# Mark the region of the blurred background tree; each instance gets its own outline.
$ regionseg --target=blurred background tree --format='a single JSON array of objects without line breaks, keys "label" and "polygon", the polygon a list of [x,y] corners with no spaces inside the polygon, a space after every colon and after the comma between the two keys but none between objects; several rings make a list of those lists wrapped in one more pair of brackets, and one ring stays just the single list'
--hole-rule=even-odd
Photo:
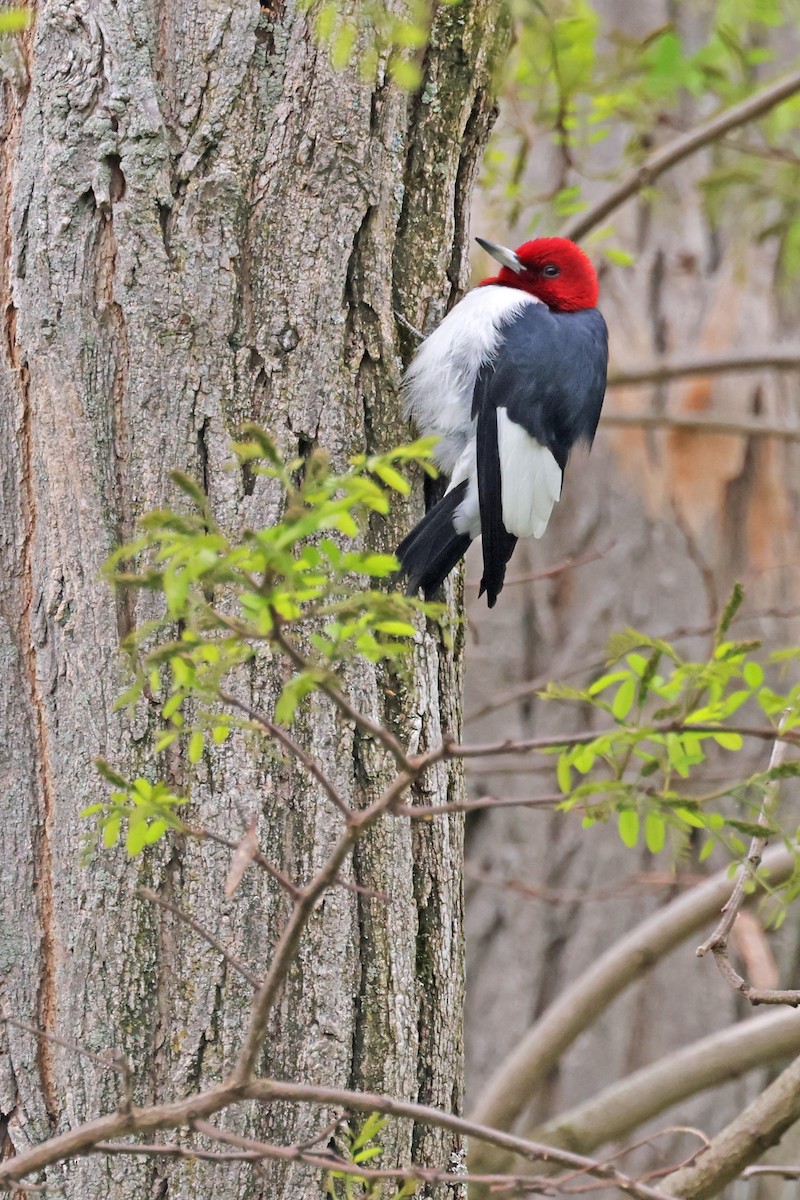
[{"label": "blurred background tree", "polygon": [[[611,330],[611,385],[592,456],[571,463],[562,499],[544,542],[521,545],[506,589],[491,615],[477,602],[477,562],[467,566],[467,739],[552,733],[566,716],[536,694],[547,678],[577,683],[599,672],[606,637],[627,624],[678,639],[682,650],[702,653],[733,581],[743,580],[747,599],[734,633],[774,646],[797,641],[800,592],[798,363],[799,101],[797,96],[706,144],[597,221],[597,203],[664,149],[798,68],[798,6],[788,0],[723,0],[695,3],[536,0],[514,6],[516,41],[503,76],[500,118],[487,154],[472,231],[515,245],[527,237],[576,230],[601,269],[601,307]],[[709,870],[689,845],[674,870],[642,845],[631,855],[609,827],[582,831],[579,818],[534,810],[511,809],[469,816],[467,839],[468,984],[467,1007],[468,1094],[475,1112],[487,1117],[486,1084],[500,1079],[522,1036],[596,957],[645,915],[655,913]],[[530,1129],[603,1089],[609,1082],[743,1016],[746,1008],[688,942],[618,999],[533,1087],[518,1127]],[[760,1089],[769,1074],[757,1073],[663,1113],[650,1128],[689,1124],[714,1133]],[[778,936],[750,916],[736,945],[738,961],[760,962],[761,978],[793,982],[800,944],[792,918]],[[475,766],[468,777],[474,795],[521,797],[553,792],[551,767],[500,760]],[[691,1134],[662,1135],[644,1157],[652,1164],[673,1161],[697,1147]],[[789,1196],[796,1183],[762,1180],[738,1185],[730,1196]],[[713,358],[715,373],[669,376],[664,367]],[[613,378],[641,367],[635,386],[613,386]],[[720,361],[746,354],[756,361],[747,370]],[[767,766],[764,747],[748,747],[752,763]],[[591,727],[592,713],[576,711],[573,728]],[[798,792],[787,786],[788,826]],[[792,1162],[800,1152],[790,1141],[782,1152]],[[720,783],[720,763],[708,767]]]}]

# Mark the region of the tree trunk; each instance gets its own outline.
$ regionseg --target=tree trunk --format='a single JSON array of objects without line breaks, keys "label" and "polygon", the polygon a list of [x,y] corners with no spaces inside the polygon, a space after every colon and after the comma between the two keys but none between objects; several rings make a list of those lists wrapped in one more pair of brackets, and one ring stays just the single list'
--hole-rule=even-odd
[{"label": "tree trunk", "polygon": [[[0,950],[6,1011],[101,1053],[118,1045],[134,1064],[136,1103],[186,1094],[230,1067],[248,1010],[248,990],[192,932],[134,895],[143,882],[186,907],[243,958],[263,969],[285,914],[284,901],[262,878],[248,877],[233,902],[221,895],[229,855],[210,843],[175,842],[130,863],[120,850],[79,860],[83,806],[106,794],[90,763],[98,753],[134,772],[145,769],[151,717],[112,712],[122,680],[119,638],[148,613],[148,604],[116,599],[97,580],[102,562],[145,511],[169,495],[168,471],[177,467],[201,478],[220,517],[234,527],[274,519],[268,491],[227,466],[229,441],[242,420],[258,420],[294,455],[321,445],[338,461],[405,437],[395,392],[409,335],[399,338],[394,309],[418,326],[440,317],[464,283],[466,214],[479,156],[492,119],[490,68],[507,35],[495,0],[476,0],[437,12],[420,95],[409,98],[383,78],[374,86],[331,69],[302,11],[279,4],[50,0],[27,35],[28,69],[2,88],[2,249],[2,575],[0,579],[2,928]],[[367,1087],[458,1109],[461,1098],[461,823],[456,817],[421,830],[388,820],[357,850],[353,879],[390,899],[332,890],[313,919],[276,1020],[264,1069],[302,1081]],[[224,747],[192,772],[173,762],[174,783],[191,790],[190,819],[235,837],[243,814],[257,814],[264,852],[302,882],[338,831],[326,797],[282,763]],[[0,1125],[6,1156],[118,1103],[116,1075],[65,1049],[10,1028],[0,1062]],[[259,1181],[245,1168],[93,1157],[46,1173],[70,1197],[305,1197],[321,1190],[294,1167],[277,1166]],[[460,650],[449,653],[429,634],[405,696],[385,700],[379,671],[364,668],[350,682],[357,701],[413,743],[431,743],[459,724]],[[375,750],[319,703],[306,720],[305,736],[339,787],[356,798],[374,791],[387,767]],[[228,1126],[294,1142],[326,1124],[325,1114],[295,1109],[229,1113]],[[409,1159],[445,1167],[456,1147],[449,1136],[402,1126],[383,1135],[385,1163]],[[421,509],[418,494],[412,508],[375,529],[386,549]],[[430,789],[460,795],[461,773],[443,767]],[[251,679],[252,697],[269,703],[277,682]]]}]

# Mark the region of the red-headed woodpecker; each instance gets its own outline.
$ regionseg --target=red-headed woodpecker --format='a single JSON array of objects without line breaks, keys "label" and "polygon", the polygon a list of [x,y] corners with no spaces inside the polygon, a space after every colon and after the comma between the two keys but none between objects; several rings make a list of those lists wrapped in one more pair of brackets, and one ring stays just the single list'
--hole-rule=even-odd
[{"label": "red-headed woodpecker", "polygon": [[492,608],[502,587],[506,569],[518,537],[542,537],[561,491],[562,475],[572,448],[580,440],[592,445],[607,383],[607,328],[597,307],[598,280],[591,262],[575,243],[561,238],[536,238],[513,251],[478,238],[480,244],[503,268],[468,293],[420,347],[402,382],[407,412],[422,433],[439,435],[434,461],[451,482],[445,494],[396,550],[412,592],[422,588],[429,599],[475,538],[482,535],[483,573],[480,590]]}]

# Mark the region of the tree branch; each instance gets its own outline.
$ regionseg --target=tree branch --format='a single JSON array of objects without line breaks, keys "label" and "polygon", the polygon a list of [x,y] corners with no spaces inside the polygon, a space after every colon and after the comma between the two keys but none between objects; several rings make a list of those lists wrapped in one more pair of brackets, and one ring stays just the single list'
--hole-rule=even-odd
[{"label": "tree branch", "polygon": [[794,1013],[782,1011],[745,1020],[673,1052],[607,1087],[590,1099],[530,1132],[529,1137],[556,1145],[564,1145],[577,1152],[589,1154],[599,1146],[628,1136],[631,1132],[676,1103],[707,1089],[716,1087],[753,1069],[800,1053],[800,1022]]},{"label": "tree branch", "polygon": [[761,350],[729,351],[723,354],[691,356],[684,358],[661,357],[643,366],[615,367],[610,371],[607,385],[609,389],[656,383],[662,383],[689,376],[708,375],[766,369],[789,370],[800,369],[800,345],[780,345]]},{"label": "tree branch", "polygon": [[[494,743],[472,744],[446,743],[442,748],[444,758],[472,759],[496,755],[526,754],[540,751],[547,751],[562,747],[588,744],[596,739],[621,728],[617,726],[590,731],[580,731],[573,734]],[[639,732],[645,735],[651,734],[662,735],[672,733],[733,733],[758,740],[786,742],[795,745],[800,745],[800,730],[776,730],[770,727],[711,724],[673,721],[640,728]]]},{"label": "tree branch", "polygon": [[768,85],[655,151],[637,168],[602,200],[568,222],[560,235],[578,241],[600,224],[626,201],[654,183],[662,174],[699,150],[719,139],[732,130],[755,120],[800,91],[800,70]]},{"label": "tree branch", "polygon": [[[766,785],[758,817],[757,824],[766,830],[765,835],[752,837],[747,858],[739,867],[733,890],[722,911],[723,915],[714,931],[696,950],[697,957],[704,957],[710,950],[723,976],[735,990],[739,991],[753,1004],[786,1004],[796,1007],[800,1004],[800,990],[755,989],[733,968],[728,955],[728,938],[745,900],[746,890],[758,871],[767,842],[767,835],[779,801],[779,779],[774,779]],[[775,770],[785,762],[787,748],[786,743],[776,740],[773,746],[768,770]]]},{"label": "tree branch", "polygon": [[439,747],[411,761],[404,756],[410,767],[400,772],[377,800],[366,809],[352,812],[347,825],[327,860],[309,884],[301,890],[294,903],[293,911],[279,938],[268,973],[255,997],[248,1031],[229,1082],[232,1086],[241,1086],[249,1080],[262,1049],[270,1015],[292,963],[303,932],[319,899],[328,888],[336,883],[341,868],[359,838],[385,813],[389,812],[410,785],[426,770],[445,756],[445,747]]},{"label": "tree branch", "polygon": [[208,930],[197,921],[188,913],[177,905],[166,900],[150,889],[142,887],[137,889],[137,895],[171,913],[191,928],[214,949],[219,953],[224,960],[257,990],[262,984],[262,980],[234,955]]},{"label": "tree branch", "polygon": [[760,420],[733,420],[725,418],[688,416],[663,413],[642,412],[638,413],[609,413],[604,415],[601,428],[628,427],[647,429],[676,429],[712,435],[732,435],[750,437],[772,437],[792,442],[800,440],[800,428],[783,425],[771,425]]},{"label": "tree branch", "polygon": [[769,1147],[778,1143],[784,1132],[800,1118],[800,1058],[797,1058],[765,1091],[714,1138],[693,1164],[670,1175],[662,1186],[671,1196],[689,1200],[708,1200],[716,1195]]},{"label": "tree branch", "polygon": [[[256,851],[253,856],[253,861],[260,867],[294,899],[298,896],[301,889],[273,865],[260,851]],[[206,839],[225,847],[235,853],[239,847],[240,843],[206,828],[202,826],[188,825],[183,827],[187,835],[202,840]]]},{"label": "tree branch", "polygon": [[[727,899],[731,888],[727,870],[723,870],[647,919],[614,944],[563,992],[500,1065],[487,1084],[472,1113],[472,1120],[498,1128],[510,1128],[528,1103],[533,1092],[583,1030],[589,1027],[617,996],[675,947],[702,927]],[[790,876],[795,866],[795,856],[783,847],[777,847],[764,856],[764,868],[768,870],[771,883],[778,884]],[[470,1165],[478,1170],[496,1169],[500,1157],[483,1148],[478,1148]]]},{"label": "tree branch", "polygon": [[[372,720],[353,705],[347,697],[329,677],[323,676],[318,682],[319,690],[326,694],[343,715],[362,731],[370,736],[393,756],[400,770],[406,772],[411,769],[411,764],[401,743],[392,733],[378,722]],[[307,670],[311,665],[283,632],[279,619],[276,614],[274,627],[270,636],[276,645],[299,670]]]},{"label": "tree branch", "polygon": [[265,733],[284,747],[292,757],[303,766],[308,773],[320,785],[336,808],[349,820],[352,811],[351,807],[341,795],[314,758],[297,743],[286,730],[268,719],[266,715],[229,692],[221,690],[219,695],[224,702],[242,712],[263,729]]},{"label": "tree branch", "polygon": [[664,1191],[633,1180],[611,1166],[568,1151],[535,1143],[420,1104],[402,1101],[383,1095],[269,1080],[251,1080],[245,1087],[226,1083],[175,1102],[107,1115],[55,1136],[38,1146],[0,1164],[0,1190],[12,1188],[16,1182],[59,1161],[95,1152],[109,1140],[133,1134],[143,1134],[195,1125],[233,1105],[249,1100],[270,1103],[277,1101],[335,1106],[367,1114],[376,1112],[447,1130],[471,1138],[485,1140],[529,1160],[560,1165],[605,1181],[638,1200],[671,1200]]}]

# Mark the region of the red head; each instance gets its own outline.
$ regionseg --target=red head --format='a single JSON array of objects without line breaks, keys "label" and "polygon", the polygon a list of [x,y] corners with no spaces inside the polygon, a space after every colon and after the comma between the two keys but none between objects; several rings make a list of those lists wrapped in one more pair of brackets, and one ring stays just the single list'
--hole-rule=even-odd
[{"label": "red head", "polygon": [[481,281],[481,285],[498,284],[523,290],[543,301],[549,308],[559,311],[573,311],[594,308],[598,302],[599,288],[596,272],[590,260],[575,243],[563,238],[539,238],[526,242],[514,251],[477,238],[478,243],[493,257],[503,265],[499,275]]}]

